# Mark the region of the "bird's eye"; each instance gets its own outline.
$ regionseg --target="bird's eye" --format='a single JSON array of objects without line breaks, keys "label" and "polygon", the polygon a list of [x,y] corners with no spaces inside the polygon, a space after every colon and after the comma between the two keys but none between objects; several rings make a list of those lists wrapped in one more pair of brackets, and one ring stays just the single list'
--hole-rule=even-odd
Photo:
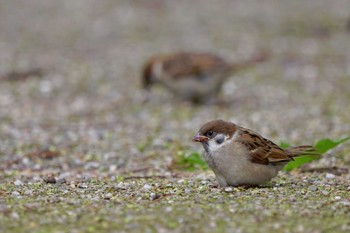
[{"label": "bird's eye", "polygon": [[211,137],[211,135],[212,137],[214,133],[213,132],[213,131],[208,131],[207,134],[207,136]]}]

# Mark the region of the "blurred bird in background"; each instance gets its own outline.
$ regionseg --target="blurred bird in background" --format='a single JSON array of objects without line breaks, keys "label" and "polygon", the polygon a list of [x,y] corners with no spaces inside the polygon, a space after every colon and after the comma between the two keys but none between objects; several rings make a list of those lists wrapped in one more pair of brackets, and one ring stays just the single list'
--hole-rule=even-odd
[{"label": "blurred bird in background", "polygon": [[267,52],[264,51],[257,54],[247,60],[236,63],[230,63],[216,54],[208,53],[180,52],[164,55],[155,55],[148,59],[144,66],[142,74],[142,82],[143,86],[146,90],[150,90],[151,86],[155,84],[158,84],[164,87],[175,95],[176,97],[196,103],[206,103],[217,98],[226,80],[235,72],[242,69],[259,63],[267,60],[268,56]]}]

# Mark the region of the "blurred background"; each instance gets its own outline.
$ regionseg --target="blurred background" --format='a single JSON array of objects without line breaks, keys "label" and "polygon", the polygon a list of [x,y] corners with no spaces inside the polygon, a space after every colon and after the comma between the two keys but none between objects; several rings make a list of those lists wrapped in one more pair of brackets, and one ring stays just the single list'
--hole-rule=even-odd
[{"label": "blurred background", "polygon": [[[315,140],[326,137],[339,138],[349,134],[350,92],[350,31],[349,27],[350,11],[350,2],[346,0],[276,1],[232,1],[228,0],[206,1],[168,1],[164,0],[100,1],[90,0],[32,1],[0,1],[0,160],[4,169],[31,172],[36,176],[49,173],[57,174],[62,177],[72,177],[75,173],[91,176],[95,173],[116,175],[128,172],[149,172],[168,173],[170,164],[179,151],[191,149],[201,150],[190,141],[201,124],[211,119],[222,118],[255,130],[277,142],[286,141],[291,144],[312,144]],[[151,93],[151,98],[146,102],[140,87],[141,69],[146,60],[154,54],[180,51],[213,52],[233,62],[248,58],[260,49],[266,49],[272,55],[268,61],[232,76],[223,89],[222,98],[229,101],[229,106],[206,105],[198,106],[178,100],[160,87]],[[349,158],[332,157],[319,161],[326,164],[349,163]],[[54,151],[55,161],[42,161],[43,151]],[[34,69],[40,69],[39,73],[25,74]]]}]

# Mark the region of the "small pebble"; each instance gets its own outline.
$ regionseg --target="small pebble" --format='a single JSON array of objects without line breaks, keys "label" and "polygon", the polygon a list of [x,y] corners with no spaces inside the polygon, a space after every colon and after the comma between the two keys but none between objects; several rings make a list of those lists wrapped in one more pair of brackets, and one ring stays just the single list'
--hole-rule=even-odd
[{"label": "small pebble", "polygon": [[117,165],[110,165],[109,168],[110,173],[111,172],[115,172],[117,169]]},{"label": "small pebble", "polygon": [[33,190],[26,190],[25,192],[24,190],[24,195],[27,196],[32,196],[33,194]]},{"label": "small pebble", "polygon": [[174,186],[170,183],[168,184],[166,184],[167,189],[168,188],[172,188]]},{"label": "small pebble", "polygon": [[34,181],[38,181],[43,179],[39,176],[33,176],[32,180],[33,179]]},{"label": "small pebble", "polygon": [[12,218],[16,219],[20,219],[20,217],[18,213],[16,212],[12,212],[11,215]]},{"label": "small pebble", "polygon": [[348,201],[340,201],[342,202],[338,202],[346,206],[350,206],[350,202]]},{"label": "small pebble", "polygon": [[170,212],[174,209],[170,206],[169,206],[165,208],[165,212]]},{"label": "small pebble", "polygon": [[113,194],[111,193],[106,193],[104,196],[105,201],[106,200],[110,200],[113,196]]},{"label": "small pebble", "polygon": [[191,193],[191,189],[187,189],[187,187],[184,191],[186,194]]},{"label": "small pebble", "polygon": [[308,187],[308,190],[313,191],[317,191],[318,188],[316,187],[318,186],[312,185]]},{"label": "small pebble", "polygon": [[116,189],[125,189],[129,186],[127,184],[123,182],[119,182],[116,187]]},{"label": "small pebble", "polygon": [[148,184],[145,184],[143,187],[143,189],[147,189],[147,190],[152,188],[152,186]]},{"label": "small pebble", "polygon": [[205,180],[201,181],[202,186],[203,185],[205,185],[209,182]]},{"label": "small pebble", "polygon": [[17,191],[13,191],[11,194],[14,196],[20,196],[20,193]]},{"label": "small pebble", "polygon": [[153,193],[150,194],[150,199],[153,200],[157,199],[161,196],[160,195]]},{"label": "small pebble", "polygon": [[326,179],[334,179],[335,177],[335,175],[331,173],[327,173],[325,176]]},{"label": "small pebble", "polygon": [[342,198],[339,196],[335,196],[334,199],[336,200],[340,200]]},{"label": "small pebble", "polygon": [[14,183],[14,185],[19,186],[23,185],[23,182],[19,180],[16,180]]},{"label": "small pebble", "polygon": [[227,187],[223,190],[226,192],[232,192],[233,190],[233,188],[231,187]]},{"label": "small pebble", "polygon": [[281,228],[281,224],[279,223],[275,223],[274,225],[273,223],[273,228],[276,229],[280,229]]},{"label": "small pebble", "polygon": [[86,188],[89,186],[85,183],[80,183],[76,186],[79,188]]},{"label": "small pebble", "polygon": [[322,194],[326,196],[329,195],[329,192],[324,190],[323,189]]},{"label": "small pebble", "polygon": [[176,182],[180,184],[184,182],[184,179],[181,179]]}]

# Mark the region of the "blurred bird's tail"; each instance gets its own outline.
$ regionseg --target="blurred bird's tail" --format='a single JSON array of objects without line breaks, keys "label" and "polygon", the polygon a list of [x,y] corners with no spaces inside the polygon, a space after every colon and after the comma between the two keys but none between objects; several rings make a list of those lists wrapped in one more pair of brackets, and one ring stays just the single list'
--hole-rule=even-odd
[{"label": "blurred bird's tail", "polygon": [[261,50],[252,56],[252,57],[237,63],[233,63],[231,66],[232,71],[236,71],[250,67],[266,61],[271,57],[270,53],[266,50]]}]

